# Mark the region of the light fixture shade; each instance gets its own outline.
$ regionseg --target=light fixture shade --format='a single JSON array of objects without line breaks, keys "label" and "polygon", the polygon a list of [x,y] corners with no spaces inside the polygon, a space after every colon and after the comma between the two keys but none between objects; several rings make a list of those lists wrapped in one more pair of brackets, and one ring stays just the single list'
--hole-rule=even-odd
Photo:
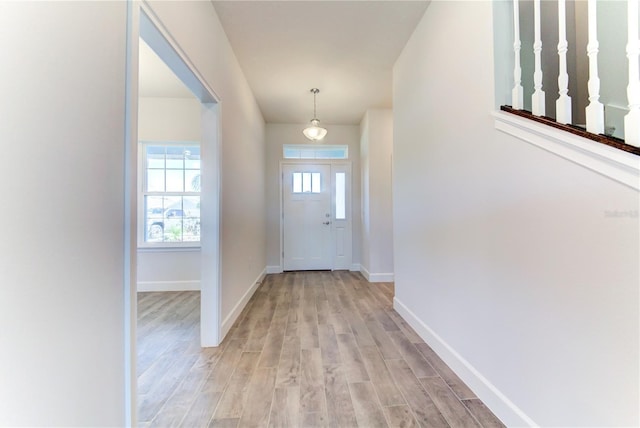
[{"label": "light fixture shade", "polygon": [[304,129],[303,133],[308,140],[317,141],[323,139],[327,133],[326,129],[319,126],[319,120],[314,118],[311,122],[311,126]]}]

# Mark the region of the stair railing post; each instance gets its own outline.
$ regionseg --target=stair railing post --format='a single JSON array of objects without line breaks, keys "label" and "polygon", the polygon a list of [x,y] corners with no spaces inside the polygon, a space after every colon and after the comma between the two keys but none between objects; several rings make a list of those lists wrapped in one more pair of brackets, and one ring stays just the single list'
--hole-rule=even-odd
[{"label": "stair railing post", "polygon": [[541,39],[541,21],[540,4],[541,0],[534,0],[534,42],[533,46],[534,54],[534,92],[532,96],[532,113],[537,116],[545,116],[545,94],[542,89],[543,75],[541,63],[542,40]]},{"label": "stair railing post", "polygon": [[568,89],[569,77],[567,69],[567,59],[568,43],[566,39],[566,0],[558,0],[558,9],[559,41],[558,45],[559,65],[558,85],[559,89],[559,97],[556,101],[556,122],[569,125],[572,121],[571,99],[568,95]]},{"label": "stair railing post", "polygon": [[629,76],[627,90],[627,96],[629,104],[629,112],[624,119],[624,133],[626,143],[640,148],[640,72],[639,67],[640,45],[638,25],[639,0],[628,0],[628,40],[626,48],[629,70]]},{"label": "stair railing post", "polygon": [[588,90],[590,103],[586,108],[586,119],[587,131],[596,134],[600,134],[604,133],[604,105],[599,101],[600,95],[600,80],[598,74],[598,66],[597,59],[599,48],[599,43],[597,37],[597,4],[596,0],[588,0],[588,37],[587,52],[589,60],[589,71]]},{"label": "stair railing post", "polygon": [[523,87],[521,83],[521,76],[522,72],[520,55],[521,47],[520,31],[519,18],[520,20],[519,11],[519,0],[513,0],[514,39],[513,47],[514,49],[514,87],[512,90],[512,107],[515,109],[524,109],[523,94]]}]

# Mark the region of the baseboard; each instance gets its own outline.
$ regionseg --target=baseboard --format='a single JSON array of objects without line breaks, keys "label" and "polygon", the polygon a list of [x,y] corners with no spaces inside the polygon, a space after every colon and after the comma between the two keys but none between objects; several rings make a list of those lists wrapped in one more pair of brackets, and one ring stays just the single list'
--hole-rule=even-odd
[{"label": "baseboard", "polygon": [[367,280],[369,282],[394,282],[394,273],[370,273],[365,267],[361,265],[360,267],[360,271]]},{"label": "baseboard", "polygon": [[201,290],[200,280],[191,280],[189,281],[141,281],[137,282],[137,291],[140,292],[185,291],[197,291]]},{"label": "baseboard", "polygon": [[360,272],[361,270],[361,265],[356,263],[357,264],[352,264],[350,271],[355,272]]},{"label": "baseboard", "polygon": [[220,338],[221,338],[220,342],[222,341],[233,325],[246,305],[266,276],[267,271],[265,268],[260,274],[249,288],[242,297],[236,304],[230,313],[223,321],[220,329],[221,333]]},{"label": "baseboard", "polygon": [[266,269],[266,274],[279,274],[283,272],[282,267],[280,266],[267,266]]},{"label": "baseboard", "polygon": [[461,379],[506,426],[521,426],[535,427],[539,426],[501,392],[487,379],[465,359],[459,354],[436,333],[413,313],[410,309],[396,298],[394,298],[394,308],[418,334]]}]

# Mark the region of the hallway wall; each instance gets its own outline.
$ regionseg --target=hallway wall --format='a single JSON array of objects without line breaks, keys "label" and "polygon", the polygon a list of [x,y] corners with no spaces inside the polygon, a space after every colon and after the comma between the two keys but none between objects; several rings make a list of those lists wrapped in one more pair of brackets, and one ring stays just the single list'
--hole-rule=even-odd
[{"label": "hallway wall", "polygon": [[[426,340],[507,425],[574,426],[639,426],[639,408],[639,246],[638,192],[583,167],[495,130],[490,113],[494,107],[492,2],[433,2],[394,66],[394,218],[396,307],[418,330]],[[617,217],[612,212],[629,213]]]},{"label": "hallway wall", "polygon": [[0,105],[0,187],[3,196],[2,215],[3,230],[0,245],[0,426],[125,426],[125,413],[124,240],[125,96],[126,2],[0,2],[0,50],[1,54]]},{"label": "hallway wall", "polygon": [[360,149],[362,190],[361,207],[361,273],[371,282],[391,282],[394,278],[393,250],[392,175],[393,123],[393,112],[389,109],[368,109],[360,125]]}]

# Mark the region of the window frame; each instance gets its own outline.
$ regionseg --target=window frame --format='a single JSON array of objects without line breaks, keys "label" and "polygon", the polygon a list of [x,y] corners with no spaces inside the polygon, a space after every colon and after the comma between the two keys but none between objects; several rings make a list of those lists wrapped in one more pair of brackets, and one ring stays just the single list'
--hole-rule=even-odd
[{"label": "window frame", "polygon": [[[173,192],[175,191],[167,192],[151,192],[145,191],[146,178],[147,174],[146,161],[146,147],[151,146],[178,147],[196,146],[201,148],[200,142],[194,141],[160,141],[140,140],[138,143],[138,163],[137,186],[137,248],[141,250],[160,250],[160,251],[185,249],[199,250],[201,246],[201,241],[191,241],[169,242],[165,241],[159,242],[145,242],[146,225],[145,218],[145,196],[190,197],[201,197],[201,191],[197,192]],[[200,166],[200,173],[202,170],[202,163]]]},{"label": "window frame", "polygon": [[[292,144],[282,144],[282,159],[287,160],[309,160],[320,161],[343,160],[349,160],[349,148],[347,144],[339,145],[332,145]],[[330,152],[338,152],[342,150],[343,156],[338,157],[329,155]],[[292,156],[287,153],[298,151],[298,156]],[[323,153],[327,156],[318,156]],[[310,152],[313,152],[313,156],[311,156]]]}]

